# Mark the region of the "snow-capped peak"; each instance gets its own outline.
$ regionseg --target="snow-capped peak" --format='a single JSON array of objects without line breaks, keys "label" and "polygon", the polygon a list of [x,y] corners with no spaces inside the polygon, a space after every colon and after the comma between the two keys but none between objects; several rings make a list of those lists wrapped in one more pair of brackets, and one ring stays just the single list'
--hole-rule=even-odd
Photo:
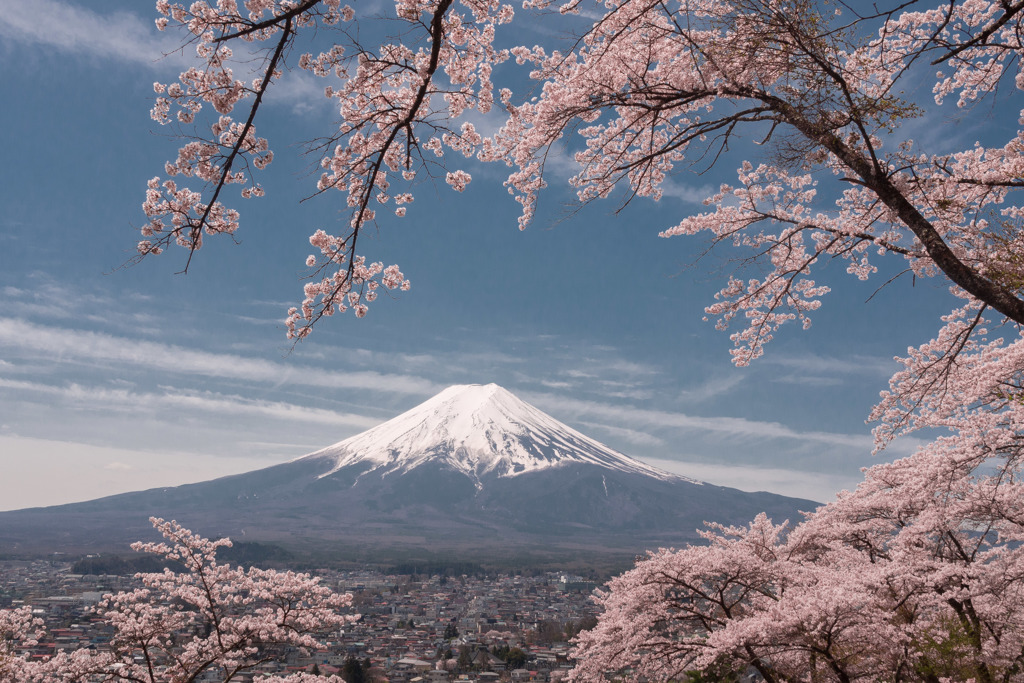
[{"label": "snow-capped peak", "polygon": [[495,384],[479,385],[453,385],[425,402],[398,416],[371,429],[307,456],[311,458],[334,457],[334,466],[324,476],[352,464],[369,462],[379,474],[408,471],[430,461],[442,461],[473,479],[478,486],[484,476],[508,477],[573,463],[590,463],[613,470],[644,475],[664,480],[682,479],[628,457],[565,425]]}]

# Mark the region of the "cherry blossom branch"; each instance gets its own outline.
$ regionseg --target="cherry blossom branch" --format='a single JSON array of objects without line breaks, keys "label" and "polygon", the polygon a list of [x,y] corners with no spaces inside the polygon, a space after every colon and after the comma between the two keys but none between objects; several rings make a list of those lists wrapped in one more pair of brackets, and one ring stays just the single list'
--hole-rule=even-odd
[{"label": "cherry blossom branch", "polygon": [[[421,82],[403,117],[396,123],[392,124],[387,138],[381,146],[373,151],[373,160],[365,176],[364,187],[352,223],[353,228],[345,242],[349,255],[344,278],[335,278],[336,284],[326,291],[322,288],[318,291],[324,303],[312,317],[306,317],[303,327],[292,333],[296,341],[303,337],[316,323],[332,309],[334,303],[342,294],[347,293],[356,277],[357,262],[354,256],[359,232],[367,221],[367,213],[372,196],[377,192],[377,179],[390,150],[402,131],[411,131],[413,124],[417,119],[439,65],[441,50],[445,37],[443,20],[454,0],[439,0],[431,18],[430,29],[431,50],[428,63],[423,73]],[[289,315],[289,324],[293,325],[298,319],[298,312],[294,310]],[[408,139],[413,145],[411,135]],[[318,188],[323,191],[327,186]],[[337,179],[332,185],[337,185]]]},{"label": "cherry blossom branch", "polygon": [[929,221],[907,199],[893,184],[887,173],[881,171],[877,163],[869,163],[831,132],[822,130],[817,126],[800,116],[786,103],[779,103],[780,108],[790,113],[789,120],[796,128],[834,154],[856,173],[868,188],[875,192],[883,203],[894,211],[922,243],[929,256],[952,282],[1012,320],[1024,325],[1024,301],[1009,290],[980,275],[977,271],[964,264],[949,247]]},{"label": "cherry blossom branch", "polygon": [[932,65],[938,65],[951,59],[974,47],[985,46],[987,41],[1024,9],[1024,1],[1019,1],[1012,4],[1003,2],[1004,12],[996,21],[967,41],[932,61]]},{"label": "cherry blossom branch", "polygon": [[[210,181],[212,192],[210,200],[200,204],[198,195],[179,190],[172,180],[163,183],[169,197],[166,201],[160,196],[158,179],[151,180],[145,208],[151,221],[143,230],[144,236],[160,235],[156,243],[146,239],[139,243],[137,260],[151,253],[159,253],[175,239],[189,250],[188,258],[182,272],[186,272],[196,251],[200,248],[203,231],[232,233],[237,225],[237,214],[225,213],[218,201],[225,185],[240,180],[232,170],[237,159],[247,152],[259,150],[266,142],[253,139],[254,121],[267,89],[277,73],[285,48],[293,36],[292,19],[288,17],[285,21],[280,37],[264,72],[255,89],[255,96],[244,125],[228,128],[229,119],[222,118],[213,128],[221,141],[213,144],[219,146],[226,140],[231,143],[227,154],[220,157],[221,163],[219,167],[212,165],[208,152],[200,152],[199,176]],[[190,95],[204,99],[212,99],[220,111],[229,112],[234,103],[230,100],[218,101],[218,88],[198,88]],[[173,173],[192,173],[192,161],[197,151],[186,146],[180,154],[178,165],[167,165]],[[172,215],[173,228],[166,232],[159,216],[168,213]],[[216,50],[210,55],[211,64],[222,65],[223,57]],[[195,83],[205,82],[207,77],[190,74],[188,80]],[[158,101],[159,112],[155,110],[154,117],[165,116],[164,106]],[[193,208],[199,208],[199,216],[193,219],[188,213]],[[257,164],[261,167],[270,161],[269,153],[265,160]],[[181,235],[187,228],[189,236],[183,242]],[[180,119],[190,120],[194,110]],[[176,92],[175,97],[182,97],[184,93]],[[234,90],[242,90],[236,82]],[[158,93],[165,89],[159,85]]]},{"label": "cherry blossom branch", "polygon": [[325,0],[304,0],[288,9],[265,20],[251,23],[245,28],[231,33],[223,34],[214,38],[214,42],[221,43],[244,37],[257,32],[278,27],[282,21],[289,23]]},{"label": "cherry blossom branch", "polygon": [[237,141],[232,147],[223,164],[223,168],[220,178],[214,186],[213,193],[211,198],[198,221],[192,228],[193,234],[188,259],[183,271],[187,271],[189,265],[198,245],[197,231],[206,225],[212,207],[216,204],[217,200],[229,177],[234,160],[238,156],[247,140],[266,91],[272,81],[285,47],[292,36],[291,23],[292,19],[288,16],[282,29],[282,33],[262,79],[247,117]]}]

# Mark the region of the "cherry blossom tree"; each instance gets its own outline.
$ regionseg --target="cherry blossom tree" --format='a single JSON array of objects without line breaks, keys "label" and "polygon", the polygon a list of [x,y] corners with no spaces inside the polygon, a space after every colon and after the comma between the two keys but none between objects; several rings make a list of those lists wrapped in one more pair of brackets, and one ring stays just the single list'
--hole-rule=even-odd
[{"label": "cherry blossom tree", "polygon": [[[1021,582],[1020,528],[1004,521],[979,528],[966,526],[963,502],[936,505],[892,487],[907,488],[909,478],[921,486],[934,471],[893,474],[893,469],[914,470],[931,456],[874,468],[858,491],[824,507],[787,534],[785,525],[775,525],[762,515],[745,528],[714,527],[705,532],[708,546],[655,552],[612,582],[599,599],[604,609],[597,628],[576,638],[577,665],[570,677],[572,681],[597,681],[617,672],[629,680],[680,680],[697,671],[712,679],[756,671],[767,681],[935,681],[946,680],[1009,681],[1022,679],[1023,644]],[[985,516],[990,520],[1001,516],[989,505]],[[1020,496],[1005,508],[1020,510]],[[980,524],[980,504],[973,507]]]},{"label": "cherry blossom tree", "polygon": [[37,669],[23,656],[27,649],[33,647],[44,634],[42,621],[32,615],[30,606],[16,609],[0,610],[0,681],[28,681]]},{"label": "cherry blossom tree", "polygon": [[[153,553],[184,567],[181,572],[165,569],[162,573],[138,574],[142,587],[104,597],[96,610],[114,630],[107,650],[81,649],[30,662],[21,654],[43,637],[42,624],[27,608],[0,611],[0,680],[23,683],[94,682],[168,683],[201,680],[229,681],[284,657],[285,649],[314,649],[321,645],[320,636],[337,630],[357,617],[347,614],[353,596],[336,594],[308,574],[228,566],[216,562],[216,549],[232,545],[228,538],[210,542],[175,523],[153,518],[152,523],[168,542],[133,544],[134,550]],[[260,678],[268,683],[343,683],[339,677],[298,673]]]},{"label": "cherry blossom tree", "polygon": [[[380,291],[410,286],[400,268],[369,261],[355,250],[363,230],[405,217],[419,179],[441,176],[456,192],[466,189],[472,163],[498,162],[511,168],[505,185],[521,207],[520,228],[533,221],[549,158],[566,148],[579,168],[570,180],[582,203],[624,194],[631,200],[659,200],[681,169],[714,170],[743,151],[735,179],[705,199],[706,210],[664,227],[662,236],[699,235],[737,255],[738,267],[705,310],[722,330],[731,326],[735,364],[754,362],[782,324],[809,324],[831,288],[813,277],[824,263],[839,259],[853,278],[871,280],[885,258],[916,278],[939,278],[954,301],[933,339],[908,350],[872,415],[878,449],[913,430],[936,429],[945,434],[909,458],[869,469],[862,484],[790,528],[760,517],[744,528],[709,527],[706,546],[655,553],[609,585],[599,626],[578,636],[575,682],[595,681],[614,671],[635,678],[731,675],[754,667],[766,680],[1016,680],[1024,678],[1024,492],[1021,488],[1021,436],[1024,423],[1024,257],[1020,190],[1024,185],[1024,134],[1004,113],[1024,87],[1021,0],[893,0],[868,4],[831,0],[609,0],[592,6],[582,0],[526,0],[522,12],[559,12],[579,33],[563,45],[515,45],[514,8],[494,0],[397,0],[389,19],[406,28],[399,39],[371,48],[355,28],[372,19],[335,0],[230,0],[179,5],[160,0],[158,27],[181,26],[195,46],[199,62],[172,84],[156,84],[155,120],[198,127],[147,193],[140,258],[180,244],[192,257],[206,235],[236,232],[240,214],[223,202],[228,185],[238,184],[245,199],[263,195],[256,173],[274,159],[268,141],[255,133],[255,116],[291,67],[322,77],[339,122],[314,144],[322,169],[314,193],[339,191],[350,214],[339,234],[314,232],[303,301],[288,313],[289,335],[302,339],[322,317],[351,309],[361,317]],[[990,118],[983,142],[960,146],[948,135],[932,148],[906,135],[908,120],[940,125],[951,110]],[[303,52],[299,37],[331,30],[335,40],[322,49]],[[488,136],[472,121],[500,112],[503,123]],[[529,70],[530,88],[515,74],[517,64]]]}]

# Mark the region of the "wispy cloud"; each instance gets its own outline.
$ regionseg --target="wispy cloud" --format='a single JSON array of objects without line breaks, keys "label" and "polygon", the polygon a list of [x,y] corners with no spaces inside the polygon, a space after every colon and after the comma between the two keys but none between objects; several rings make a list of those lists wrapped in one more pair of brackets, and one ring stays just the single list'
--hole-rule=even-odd
[{"label": "wispy cloud", "polygon": [[315,112],[326,114],[332,113],[337,114],[337,106],[334,101],[327,98],[324,93],[326,85],[337,85],[337,81],[330,81],[299,70],[292,70],[279,80],[275,81],[268,91],[268,102],[283,105],[290,105],[294,115],[305,115]]},{"label": "wispy cloud", "polygon": [[[128,328],[136,332],[140,330],[151,330],[161,320],[158,316],[145,312],[143,304],[151,298],[141,292],[123,291],[116,297],[97,288],[89,290],[79,287],[70,292],[67,282],[59,282],[48,273],[34,272],[24,277],[19,286],[7,285],[0,290],[0,319],[4,316],[15,318],[33,318],[43,314],[48,321],[65,320],[94,323],[109,329]],[[136,305],[125,307],[126,301]]]},{"label": "wispy cloud", "polygon": [[294,363],[287,364],[239,355],[195,350],[180,346],[115,336],[109,334],[46,326],[23,320],[0,317],[0,347],[17,349],[24,357],[35,357],[52,362],[54,358],[85,363],[115,363],[122,367],[126,365],[145,370],[258,382],[275,386],[290,385],[352,389],[427,397],[444,387],[416,376],[366,371],[341,372],[317,367],[302,367]]},{"label": "wispy cloud", "polygon": [[706,417],[689,415],[684,413],[645,409],[630,406],[614,405],[586,400],[540,394],[532,394],[526,399],[542,408],[546,406],[560,415],[574,417],[578,419],[600,419],[612,424],[628,423],[634,426],[644,426],[658,430],[666,429],[715,433],[724,436],[752,441],[767,439],[781,439],[852,448],[869,453],[874,442],[869,435],[846,434],[829,432],[797,430],[777,422],[758,421],[734,417]]},{"label": "wispy cloud", "polygon": [[150,66],[158,65],[165,54],[170,55],[181,46],[176,36],[158,32],[152,20],[146,20],[138,15],[126,12],[98,13],[86,8],[55,0],[34,0],[28,3],[17,0],[0,0],[0,37],[9,42],[42,46],[59,52],[104,58]]},{"label": "wispy cloud", "polygon": [[573,384],[568,382],[563,381],[541,380],[540,383],[543,386],[550,389],[571,389],[573,386]]},{"label": "wispy cloud", "polygon": [[681,390],[678,395],[679,400],[689,403],[694,402],[703,402],[720,395],[726,394],[741,384],[744,380],[744,373],[737,371],[721,377],[714,377],[692,387]]},{"label": "wispy cloud", "polygon": [[874,356],[867,356],[857,355],[841,358],[808,353],[797,356],[769,355],[759,361],[761,363],[785,367],[803,371],[808,374],[819,375],[861,375],[868,373],[888,377],[897,369],[897,365],[893,359]]},{"label": "wispy cloud", "polygon": [[773,381],[785,384],[799,385],[813,387],[819,387],[836,386],[844,383],[841,378],[834,377],[799,376],[781,376],[774,379]]},{"label": "wispy cloud", "polygon": [[[55,0],[34,0],[29,3],[12,0],[0,0],[0,38],[10,43],[40,47],[48,51],[132,64],[170,72],[183,70],[195,61],[195,53],[188,33],[171,29],[162,32],[156,29],[154,21],[158,16],[150,3],[141,6],[143,14],[121,11],[101,13],[89,8]],[[325,80],[295,69],[274,84],[268,103],[288,106],[297,114],[308,114],[314,111],[329,112],[333,107],[324,94]],[[262,64],[257,47],[245,54],[241,54],[236,63],[239,73],[250,72],[249,64]]]},{"label": "wispy cloud", "polygon": [[610,425],[606,423],[583,421],[578,421],[576,425],[586,430],[601,433],[612,436],[616,438],[639,446],[652,447],[661,447],[665,446],[665,441],[649,433],[623,427]]},{"label": "wispy cloud", "polygon": [[75,383],[59,386],[0,378],[0,388],[19,392],[47,395],[50,399],[101,409],[104,413],[119,412],[134,414],[163,414],[190,411],[216,421],[219,416],[231,416],[246,415],[292,423],[311,423],[349,427],[359,430],[365,430],[379,423],[379,419],[358,414],[346,413],[284,402],[253,399],[235,395],[212,392],[198,392],[165,387],[162,392],[141,392]]},{"label": "wispy cloud", "polygon": [[664,196],[680,200],[686,203],[696,205],[703,205],[704,200],[714,195],[717,191],[717,187],[713,187],[708,184],[703,184],[696,186],[687,185],[675,179],[669,178],[662,185],[662,191]]},{"label": "wispy cloud", "polygon": [[[767,491],[824,503],[833,499],[837,491],[855,488],[860,479],[854,474],[834,474],[800,471],[790,469],[701,463],[676,460],[646,458],[645,462],[664,470],[717,485],[748,491]],[[791,519],[794,524],[803,520]]]}]

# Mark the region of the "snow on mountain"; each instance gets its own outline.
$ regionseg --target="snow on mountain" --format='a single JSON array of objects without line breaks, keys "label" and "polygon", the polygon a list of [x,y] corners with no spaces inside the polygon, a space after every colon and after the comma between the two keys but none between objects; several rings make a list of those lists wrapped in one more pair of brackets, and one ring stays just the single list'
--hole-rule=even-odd
[{"label": "snow on mountain", "polygon": [[665,472],[624,455],[580,433],[518,398],[497,384],[477,385],[453,385],[425,402],[378,426],[309,455],[302,459],[334,458],[334,466],[322,478],[350,465],[369,463],[372,471],[381,476],[409,471],[426,463],[443,463],[469,477],[479,489],[485,477],[508,477],[576,463],[588,463],[624,473],[639,474],[665,481],[696,481]]}]

